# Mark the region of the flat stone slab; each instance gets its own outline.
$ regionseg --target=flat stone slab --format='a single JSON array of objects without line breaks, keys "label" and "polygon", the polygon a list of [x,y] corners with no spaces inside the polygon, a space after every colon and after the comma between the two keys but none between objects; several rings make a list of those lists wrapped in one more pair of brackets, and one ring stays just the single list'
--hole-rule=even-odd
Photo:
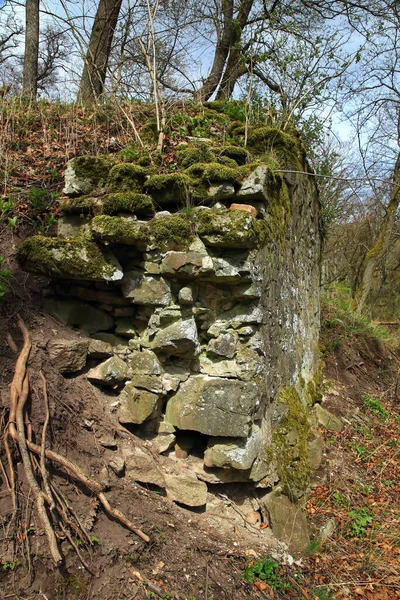
[{"label": "flat stone slab", "polygon": [[189,471],[188,472],[180,475],[165,475],[165,481],[167,497],[171,500],[185,505],[194,507],[199,506],[204,506],[207,501],[207,485],[203,481],[199,481],[194,474]]},{"label": "flat stone slab", "polygon": [[166,411],[166,419],[179,429],[194,430],[212,436],[235,437],[247,437],[258,402],[258,389],[255,382],[246,382],[202,375],[190,377],[186,382],[182,383],[176,395],[169,400]]}]

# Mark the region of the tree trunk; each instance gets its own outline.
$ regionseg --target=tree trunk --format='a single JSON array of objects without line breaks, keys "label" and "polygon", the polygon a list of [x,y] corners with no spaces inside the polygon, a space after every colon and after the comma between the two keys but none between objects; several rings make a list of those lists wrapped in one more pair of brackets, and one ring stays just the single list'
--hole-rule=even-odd
[{"label": "tree trunk", "polygon": [[40,0],[26,0],[26,20],[25,43],[25,47],[23,69],[23,95],[27,97],[36,98],[37,90],[38,68],[39,42],[39,4]]},{"label": "tree trunk", "polygon": [[79,89],[78,100],[84,104],[92,103],[98,99],[103,93],[109,56],[121,6],[123,0],[100,0],[93,25]]},{"label": "tree trunk", "polygon": [[225,66],[234,37],[233,15],[234,11],[234,4],[233,0],[222,0],[223,25],[222,30],[218,32],[218,36],[213,63],[210,73],[200,89],[195,93],[195,99],[199,101],[204,101],[209,99],[213,94],[217,88],[223,73]]},{"label": "tree trunk", "polygon": [[361,280],[356,292],[353,305],[355,310],[358,314],[362,313],[364,307],[372,286],[374,273],[380,258],[385,255],[390,245],[391,239],[391,235],[395,221],[400,201],[400,154],[399,154],[395,165],[393,181],[393,189],[389,203],[386,210],[378,237],[373,246],[368,252],[363,262]]}]

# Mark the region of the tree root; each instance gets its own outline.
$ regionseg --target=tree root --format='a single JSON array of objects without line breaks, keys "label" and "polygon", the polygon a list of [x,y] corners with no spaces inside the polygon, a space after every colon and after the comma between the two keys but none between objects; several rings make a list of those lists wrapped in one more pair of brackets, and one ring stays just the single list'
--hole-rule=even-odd
[{"label": "tree root", "polygon": [[[46,381],[44,375],[40,372],[42,382],[45,417],[40,446],[32,442],[30,424],[26,417],[25,405],[29,395],[29,373],[27,367],[31,346],[29,331],[22,320],[18,315],[17,322],[23,336],[23,346],[16,363],[14,376],[10,388],[10,401],[8,422],[3,440],[8,464],[8,471],[4,475],[12,500],[13,510],[11,522],[15,521],[18,509],[16,489],[16,479],[10,444],[11,438],[17,444],[22,460],[27,481],[34,496],[37,513],[46,534],[52,559],[56,567],[64,561],[57,544],[57,537],[66,538],[74,549],[85,569],[92,574],[92,571],[84,559],[71,534],[77,535],[86,544],[93,543],[71,508],[53,483],[46,467],[46,460],[59,464],[70,476],[85,486],[99,501],[106,513],[133,532],[146,542],[150,541],[149,537],[139,529],[120,511],[112,507],[105,496],[103,486],[83,472],[80,467],[63,456],[46,448],[46,433],[50,419]],[[35,474],[34,463],[40,465],[39,479]],[[54,522],[62,533],[57,536],[54,527]]]}]

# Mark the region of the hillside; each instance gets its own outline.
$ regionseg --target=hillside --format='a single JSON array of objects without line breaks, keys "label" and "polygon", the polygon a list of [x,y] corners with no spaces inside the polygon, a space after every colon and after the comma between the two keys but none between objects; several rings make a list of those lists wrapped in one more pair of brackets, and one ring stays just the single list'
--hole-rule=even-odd
[{"label": "hillside", "polygon": [[[399,597],[399,486],[398,437],[400,418],[399,401],[400,393],[398,339],[355,316],[333,294],[323,305],[320,350],[324,365],[321,406],[337,417],[318,429],[323,438],[323,462],[314,475],[307,505],[312,541],[304,554],[292,556],[284,545],[275,539],[253,489],[246,484],[216,484],[207,510],[183,508],[165,498],[161,489],[153,484],[137,484],[126,478],[118,451],[128,440],[138,452],[148,450],[147,442],[119,425],[104,408],[113,393],[91,386],[83,372],[77,376],[62,375],[49,358],[48,344],[54,337],[80,342],[83,334],[66,327],[42,310],[42,296],[48,293],[47,279],[22,273],[16,259],[17,247],[32,233],[52,233],[59,214],[58,199],[62,185],[62,171],[66,160],[76,155],[110,151],[129,161],[137,150],[128,145],[132,134],[128,118],[108,112],[87,115],[73,109],[44,105],[38,110],[3,106],[2,146],[8,161],[2,202],[0,251],[4,297],[1,306],[2,423],[7,423],[11,382],[22,341],[17,315],[22,317],[33,343],[29,361],[31,395],[30,418],[33,440],[39,444],[46,415],[41,371],[46,385],[49,407],[48,444],[106,487],[108,501],[151,538],[148,543],[105,515],[96,497],[53,463],[47,467],[75,535],[58,539],[66,559],[62,569],[52,567],[43,530],[37,521],[21,464],[15,453],[20,509],[16,519],[10,522],[12,506],[4,475],[7,461],[2,448],[2,486],[0,510],[3,522],[0,577],[5,598],[96,598],[100,600],[156,597],[186,600],[258,598],[336,599],[365,597],[374,600]],[[177,122],[166,140],[165,169],[176,159],[175,147],[190,134],[208,136],[212,127],[222,136],[228,122],[216,124],[208,115],[201,118],[190,109],[186,115],[173,116]]]}]

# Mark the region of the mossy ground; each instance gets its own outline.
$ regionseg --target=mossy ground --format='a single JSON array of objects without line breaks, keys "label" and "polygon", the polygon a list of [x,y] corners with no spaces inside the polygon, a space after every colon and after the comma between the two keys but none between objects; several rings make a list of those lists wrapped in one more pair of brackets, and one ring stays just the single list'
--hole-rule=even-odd
[{"label": "mossy ground", "polygon": [[155,244],[160,247],[168,247],[174,245],[181,247],[187,247],[194,237],[193,224],[187,219],[179,215],[173,215],[152,219],[149,224],[151,236]]}]

